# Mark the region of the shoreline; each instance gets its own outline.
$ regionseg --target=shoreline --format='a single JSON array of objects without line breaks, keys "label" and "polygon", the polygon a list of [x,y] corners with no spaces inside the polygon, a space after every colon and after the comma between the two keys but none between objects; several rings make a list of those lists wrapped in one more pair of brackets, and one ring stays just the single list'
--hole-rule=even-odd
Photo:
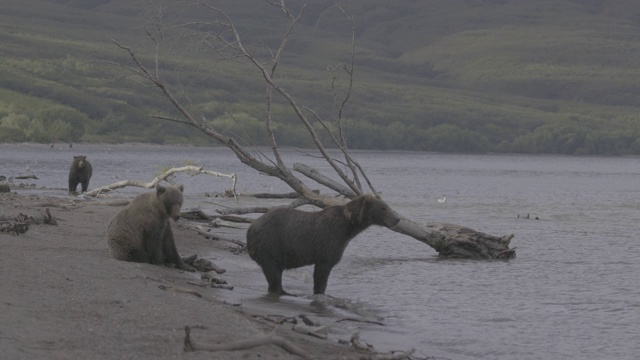
[{"label": "shoreline", "polygon": [[[58,225],[32,224],[27,232],[18,236],[0,232],[0,275],[0,347],[8,358],[42,358],[57,359],[80,358],[121,359],[189,358],[244,359],[262,358],[296,359],[301,358],[270,344],[246,350],[215,352],[201,351],[185,353],[183,347],[185,325],[191,327],[191,338],[200,343],[226,343],[274,333],[302,349],[312,358],[365,359],[376,355],[340,344],[330,339],[324,340],[292,331],[292,325],[288,323],[278,324],[264,320],[259,311],[221,300],[220,291],[230,291],[190,285],[201,275],[162,266],[118,261],[110,257],[104,234],[106,224],[122,206],[112,206],[112,199],[84,201],[33,193],[30,189],[14,188],[11,193],[0,193],[0,216],[32,215],[48,208]],[[180,224],[172,223],[177,245],[182,256],[196,254],[200,257],[218,256],[235,257],[223,241],[212,241]]]}]

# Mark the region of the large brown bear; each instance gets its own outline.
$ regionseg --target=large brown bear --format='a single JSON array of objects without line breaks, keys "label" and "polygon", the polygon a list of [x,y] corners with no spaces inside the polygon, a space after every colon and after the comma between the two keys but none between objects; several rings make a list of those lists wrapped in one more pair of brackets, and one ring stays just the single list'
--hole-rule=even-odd
[{"label": "large brown bear", "polygon": [[278,208],[271,210],[254,221],[247,231],[247,247],[250,257],[260,265],[267,280],[269,293],[280,295],[290,295],[282,289],[282,276],[283,270],[314,264],[314,294],[324,294],[331,270],[340,260],[350,240],[371,225],[379,225],[393,228],[399,221],[399,217],[387,204],[371,195],[366,195],[355,199],[342,206],[330,206],[316,212],[308,212],[287,208]]},{"label": "large brown bear", "polygon": [[87,191],[90,179],[92,175],[92,167],[90,163],[86,160],[86,156],[74,156],[74,158],[70,170],[68,178],[69,192],[75,192],[77,188],[78,184],[81,184],[81,189],[83,193]]},{"label": "large brown bear", "polygon": [[180,216],[180,212],[183,201],[183,186],[164,186],[157,184],[155,191],[141,194],[135,197],[131,203],[116,214],[111,221],[106,231],[106,235],[111,255],[118,260],[156,264],[163,264],[167,263],[174,264],[177,268],[188,271],[196,271],[193,267],[184,263],[177,251],[169,219],[172,218],[177,221]]}]

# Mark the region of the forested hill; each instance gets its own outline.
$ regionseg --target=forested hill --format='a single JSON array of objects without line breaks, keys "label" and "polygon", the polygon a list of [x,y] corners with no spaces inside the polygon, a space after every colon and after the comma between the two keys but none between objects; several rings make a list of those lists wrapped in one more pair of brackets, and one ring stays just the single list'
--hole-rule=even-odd
[{"label": "forested hill", "polygon": [[[336,70],[340,92],[345,84],[341,64],[348,63],[352,28],[335,3],[354,16],[356,35],[355,86],[345,113],[348,141],[351,148],[403,149],[451,152],[499,152],[627,155],[640,153],[640,8],[636,0],[349,0],[310,0],[292,35],[278,72],[278,80],[298,101],[326,117],[334,111],[331,83],[332,69]],[[128,56],[109,39],[128,45],[152,67],[154,51],[143,25],[148,14],[180,15],[180,21],[210,21],[212,14],[202,7],[174,8],[171,1],[127,0],[25,0],[2,2],[0,18],[0,142],[142,142],[208,144],[210,139],[186,126],[147,118],[148,113],[174,116],[175,112],[157,90],[131,80],[127,71],[104,61],[114,61],[132,65]],[[160,51],[163,77],[219,130],[239,135],[249,144],[264,145],[263,125],[265,87],[257,70],[237,62],[221,60],[204,48],[173,41]],[[229,13],[247,43],[259,56],[276,47],[288,24],[284,13],[261,0],[210,1]],[[311,146],[303,128],[281,100],[274,107],[276,134],[280,145]],[[297,14],[304,2],[289,0],[293,12]]]}]

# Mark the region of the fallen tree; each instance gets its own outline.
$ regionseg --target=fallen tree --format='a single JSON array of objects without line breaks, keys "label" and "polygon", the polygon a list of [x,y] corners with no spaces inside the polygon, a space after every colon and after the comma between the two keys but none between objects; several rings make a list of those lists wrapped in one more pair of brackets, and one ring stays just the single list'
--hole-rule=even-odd
[{"label": "fallen tree", "polygon": [[[320,207],[343,203],[345,199],[314,192],[291,170],[296,171],[347,198],[351,199],[369,192],[379,195],[363,169],[349,152],[343,125],[343,112],[351,96],[354,79],[355,47],[355,26],[352,16],[338,5],[326,9],[343,16],[351,27],[351,54],[349,60],[339,66],[341,73],[332,72],[330,85],[333,96],[334,114],[328,118],[323,118],[314,110],[298,103],[295,98],[280,82],[277,75],[284,52],[293,32],[304,13],[306,5],[302,5],[295,11],[286,5],[284,0],[265,0],[266,4],[279,10],[287,20],[278,48],[256,51],[245,44],[240,32],[229,15],[213,1],[175,1],[168,7],[158,8],[150,14],[144,27],[148,38],[153,45],[155,58],[152,67],[148,67],[133,49],[113,39],[113,43],[129,55],[131,65],[111,61],[107,62],[125,69],[134,76],[134,80],[155,86],[177,111],[177,116],[149,115],[153,118],[184,124],[195,128],[233,151],[240,162],[264,174],[280,179],[310,204]],[[218,60],[236,60],[247,64],[264,81],[266,98],[264,118],[265,135],[270,145],[271,154],[268,155],[256,148],[243,146],[244,140],[237,135],[229,136],[216,129],[183,93],[184,89],[177,91],[163,79],[160,57],[164,45],[174,47],[181,41],[200,51],[211,50]],[[434,248],[441,256],[461,258],[488,259],[505,259],[515,257],[515,249],[510,249],[509,244],[514,235],[492,236],[462,226],[439,223],[426,225],[420,224],[400,215],[402,219],[392,230],[412,237]],[[302,164],[297,164],[291,169],[284,163],[277,141],[272,114],[274,96],[284,102],[306,130],[321,157],[328,163],[341,182],[337,182]],[[324,130],[335,148],[339,149],[342,158],[338,160],[329,154],[316,129]],[[192,8],[197,8],[198,19],[184,21],[184,16],[195,13]],[[209,17],[207,21],[201,20],[205,11]]]}]

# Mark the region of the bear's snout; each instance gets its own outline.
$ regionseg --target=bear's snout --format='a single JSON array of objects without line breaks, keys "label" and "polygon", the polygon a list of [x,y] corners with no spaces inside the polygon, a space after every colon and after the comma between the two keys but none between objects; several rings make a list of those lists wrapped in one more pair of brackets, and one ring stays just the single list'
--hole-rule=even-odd
[{"label": "bear's snout", "polygon": [[398,224],[400,220],[400,218],[394,214],[394,216],[390,218],[388,218],[386,222],[387,222],[386,227],[391,228],[392,228]]},{"label": "bear's snout", "polygon": [[400,218],[396,213],[389,209],[389,211],[382,220],[382,225],[388,228],[392,228],[396,226],[399,222]]}]

